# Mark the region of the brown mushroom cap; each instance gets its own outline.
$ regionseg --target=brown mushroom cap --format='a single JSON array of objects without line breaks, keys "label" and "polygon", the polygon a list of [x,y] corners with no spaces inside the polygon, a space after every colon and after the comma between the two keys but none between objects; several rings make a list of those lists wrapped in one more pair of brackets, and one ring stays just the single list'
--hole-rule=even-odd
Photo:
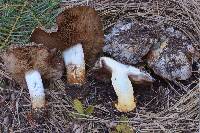
[{"label": "brown mushroom cap", "polygon": [[185,80],[187,79],[191,76],[192,72],[192,57],[195,51],[195,50],[192,43],[188,37],[179,30],[171,26],[161,26],[160,30],[158,31],[159,37],[160,35],[160,40],[154,45],[149,53],[147,58],[148,64],[154,71],[154,72],[162,77],[166,78],[170,80],[178,79],[179,80]]},{"label": "brown mushroom cap", "polygon": [[62,77],[64,70],[64,64],[61,57],[55,56],[56,53],[52,50],[53,51],[49,51],[45,46],[41,45],[37,45],[33,43],[27,45],[23,46],[12,46],[7,49],[3,54],[2,58],[5,66],[6,71],[11,74],[14,79],[21,85],[23,86],[25,83],[25,79],[24,77],[26,72],[30,70],[35,69],[39,71],[42,76],[43,80],[50,80],[50,79],[54,80],[59,79]]},{"label": "brown mushroom cap", "polygon": [[31,39],[31,41],[43,44],[49,48],[57,48],[61,50],[65,50],[65,49],[74,45],[74,44],[81,43],[83,46],[85,56],[86,64],[93,65],[97,57],[97,56],[101,51],[102,50],[104,37],[103,28],[101,21],[96,11],[92,8],[85,6],[79,6],[71,8],[65,10],[57,16],[57,22],[58,28],[57,32],[47,33],[40,29],[36,29],[32,34]]},{"label": "brown mushroom cap", "polygon": [[53,32],[49,33],[40,28],[36,28],[31,35],[30,41],[33,42],[37,43],[38,44],[42,44],[49,48],[50,49],[51,49],[55,48],[64,50],[65,46],[66,47],[64,42],[60,40],[57,34],[58,34],[57,32]]}]

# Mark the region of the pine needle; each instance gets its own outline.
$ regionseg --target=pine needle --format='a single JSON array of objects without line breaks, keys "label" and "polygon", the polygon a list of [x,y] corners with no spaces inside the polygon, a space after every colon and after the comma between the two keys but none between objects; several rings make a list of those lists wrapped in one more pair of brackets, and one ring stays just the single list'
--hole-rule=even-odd
[{"label": "pine needle", "polygon": [[46,0],[42,1],[38,0],[30,1],[22,0],[18,0],[10,1],[4,0],[0,2],[0,49],[5,48],[11,44],[14,44],[23,45],[29,42],[29,39],[31,34],[33,30],[34,29],[39,26],[43,26],[46,28],[53,26],[55,23],[55,18],[60,11],[59,10],[59,0]]}]

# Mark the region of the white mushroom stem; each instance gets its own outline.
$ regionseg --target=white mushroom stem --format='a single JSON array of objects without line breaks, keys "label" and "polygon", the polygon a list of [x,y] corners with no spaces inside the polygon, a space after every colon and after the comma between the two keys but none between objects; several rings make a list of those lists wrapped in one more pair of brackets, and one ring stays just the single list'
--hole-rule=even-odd
[{"label": "white mushroom stem", "polygon": [[82,85],[85,81],[85,67],[84,54],[83,49],[81,44],[78,44],[71,47],[70,48],[65,50],[64,52],[63,50],[63,56],[66,69],[67,75],[67,82],[70,84],[75,84]]},{"label": "white mushroom stem", "polygon": [[117,96],[118,96],[118,103],[115,105],[117,109],[121,112],[128,112],[133,110],[136,106],[136,105],[133,94],[133,88],[130,80],[128,79],[131,78],[132,80],[136,80],[138,81],[142,80],[151,81],[153,80],[150,75],[146,74],[142,72],[138,69],[132,66],[122,64],[110,58],[106,57],[101,57],[100,60],[96,66],[96,67],[105,68],[109,70],[112,74],[112,76],[111,81]]},{"label": "white mushroom stem", "polygon": [[35,109],[43,108],[45,105],[45,96],[44,89],[41,76],[39,72],[36,70],[31,70],[25,73],[25,79],[27,84],[31,99],[32,104],[32,108]]},{"label": "white mushroom stem", "polygon": [[115,105],[117,109],[121,112],[127,112],[132,110],[136,107],[136,103],[135,103],[133,94],[133,90],[131,82],[126,74],[119,72],[120,73],[116,72],[113,72],[112,75],[111,81],[117,96],[118,96],[118,103],[116,104]]}]

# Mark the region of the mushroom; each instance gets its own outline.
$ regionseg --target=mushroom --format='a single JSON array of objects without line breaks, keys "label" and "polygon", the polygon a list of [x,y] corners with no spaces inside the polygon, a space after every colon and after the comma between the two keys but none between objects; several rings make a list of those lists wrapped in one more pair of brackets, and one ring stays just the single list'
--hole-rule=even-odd
[{"label": "mushroom", "polygon": [[158,75],[169,80],[174,80],[176,79],[181,80],[185,80],[189,78],[192,74],[192,59],[195,52],[195,48],[193,46],[191,41],[184,33],[177,29],[171,26],[161,26],[159,29],[158,34],[160,38],[158,42],[154,44],[149,53],[147,57],[148,64],[150,68],[152,68],[154,72]]},{"label": "mushroom", "polygon": [[42,116],[46,115],[45,114],[45,102],[46,104],[45,97],[44,88],[42,79],[47,80],[56,80],[61,78],[63,74],[63,69],[64,67],[62,59],[58,56],[56,56],[56,53],[52,50],[48,50],[45,46],[41,45],[37,45],[33,43],[25,45],[21,46],[19,46],[11,45],[7,50],[3,52],[2,57],[4,63],[5,69],[6,72],[10,73],[13,78],[21,87],[26,87],[26,84],[30,95],[33,112],[33,116],[37,121],[41,121]]},{"label": "mushroom", "polygon": [[[73,7],[65,10],[57,16],[56,22],[58,26],[57,32],[46,32],[40,28],[36,28],[33,32],[31,36],[31,40],[32,42],[44,44],[46,46],[51,49],[56,48],[62,51],[64,60],[66,64],[65,64],[67,71],[67,79],[68,83],[73,84],[77,84],[82,85],[85,81],[85,62],[87,67],[88,65],[89,67],[93,66],[96,60],[98,55],[102,51],[104,37],[103,32],[103,28],[99,17],[96,11],[92,8],[85,6],[76,6],[78,7]],[[75,58],[79,60],[78,64],[72,64],[75,62]],[[76,53],[79,52],[79,54]]]},{"label": "mushroom", "polygon": [[116,60],[126,64],[136,64],[139,62],[141,62],[141,58],[146,55],[149,51],[155,40],[153,31],[150,26],[133,20],[129,18],[125,18],[118,20],[114,26],[113,26],[105,37],[105,45],[103,49],[103,53],[104,52]]},{"label": "mushroom", "polygon": [[102,68],[107,70],[112,73],[111,81],[115,91],[118,98],[118,103],[114,106],[121,112],[128,112],[133,110],[136,106],[136,105],[133,93],[133,88],[131,82],[132,81],[142,81],[153,82],[153,78],[147,73],[145,73],[139,70],[139,69],[132,66],[123,64],[112,59],[113,58],[105,57],[101,57],[99,61],[96,63],[95,68],[96,69]]}]

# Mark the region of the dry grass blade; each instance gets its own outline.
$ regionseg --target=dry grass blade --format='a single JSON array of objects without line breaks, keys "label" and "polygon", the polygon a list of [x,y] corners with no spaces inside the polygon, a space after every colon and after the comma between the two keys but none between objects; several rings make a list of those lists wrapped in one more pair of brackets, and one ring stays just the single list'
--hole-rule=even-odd
[{"label": "dry grass blade", "polygon": [[6,79],[12,80],[12,78],[13,77],[9,76],[9,74],[8,74],[2,70],[0,68],[0,76],[3,77],[8,78]]}]

